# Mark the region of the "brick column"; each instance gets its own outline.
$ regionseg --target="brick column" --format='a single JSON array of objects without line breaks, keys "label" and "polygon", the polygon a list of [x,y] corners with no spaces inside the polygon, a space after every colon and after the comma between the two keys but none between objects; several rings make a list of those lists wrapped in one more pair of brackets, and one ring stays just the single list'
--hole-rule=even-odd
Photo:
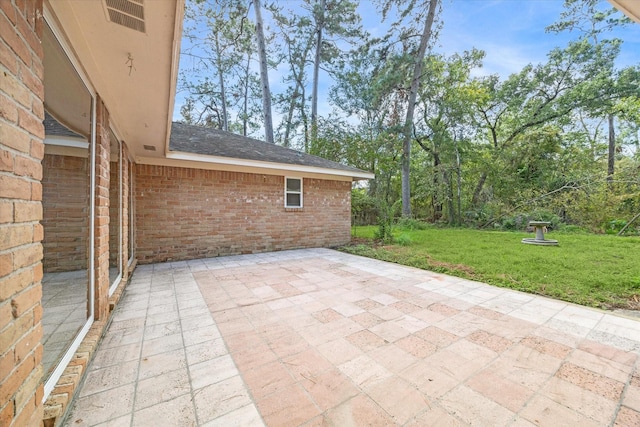
[{"label": "brick column", "polygon": [[43,53],[40,41],[42,36],[42,0],[19,1],[15,0],[0,0],[0,426],[32,426],[41,425],[43,389],[41,305],[42,249],[43,228],[39,222],[42,217],[42,168],[44,128],[42,122],[44,116]]},{"label": "brick column", "polygon": [[95,224],[94,228],[95,236],[94,252],[95,292],[95,320],[105,320],[109,312],[109,220],[109,191],[110,169],[110,143],[109,114],[107,109],[99,96],[95,99],[97,103],[96,114],[96,148],[95,171]]}]

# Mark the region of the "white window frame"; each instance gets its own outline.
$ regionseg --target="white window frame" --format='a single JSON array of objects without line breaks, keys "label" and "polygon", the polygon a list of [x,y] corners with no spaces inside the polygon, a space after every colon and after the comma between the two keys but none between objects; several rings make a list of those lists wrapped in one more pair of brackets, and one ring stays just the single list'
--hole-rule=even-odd
[{"label": "white window frame", "polygon": [[44,383],[44,391],[42,399],[43,404],[49,396],[85,337],[94,321],[95,295],[95,265],[94,261],[95,253],[95,198],[96,178],[95,174],[96,164],[96,136],[97,126],[96,122],[97,112],[96,105],[97,93],[77,61],[65,39],[63,33],[57,25],[53,14],[45,3],[43,10],[43,18],[67,56],[91,97],[91,121],[90,150],[90,167],[89,222],[89,240],[88,285],[89,289],[88,296],[88,314],[87,319],[54,369]]},{"label": "white window frame", "polygon": [[[284,185],[284,204],[285,208],[294,209],[303,209],[303,177],[289,177],[285,176]],[[287,194],[300,194],[300,205],[291,206],[287,204]],[[287,183],[290,179],[294,180],[298,180],[300,183],[300,191],[289,191],[287,188]]]}]

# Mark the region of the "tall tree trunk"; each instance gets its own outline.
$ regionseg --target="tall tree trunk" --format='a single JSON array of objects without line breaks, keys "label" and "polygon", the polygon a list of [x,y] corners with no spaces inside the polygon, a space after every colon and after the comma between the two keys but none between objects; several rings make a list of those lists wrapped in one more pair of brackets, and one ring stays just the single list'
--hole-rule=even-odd
[{"label": "tall tree trunk", "polygon": [[260,0],[253,0],[256,18],[256,36],[258,47],[258,52],[260,60],[260,73],[263,98],[263,109],[265,133],[265,141],[274,144],[274,138],[272,118],[270,84],[269,86],[266,49],[264,35],[264,28],[261,13],[261,7]]},{"label": "tall tree trunk", "polygon": [[477,208],[479,204],[480,200],[480,196],[487,178],[487,174],[483,172],[481,175],[472,197],[472,207]]},{"label": "tall tree trunk", "polygon": [[447,214],[448,218],[448,224],[453,226],[455,219],[454,202],[453,189],[453,185],[451,177],[451,171],[443,171],[443,178],[446,184],[447,190],[447,204],[448,210]]},{"label": "tall tree trunk", "polygon": [[222,70],[222,65],[220,48],[219,44],[218,33],[215,33],[215,40],[216,62],[216,66],[218,71],[218,75],[221,94],[222,123],[222,130],[228,131],[228,122],[227,107],[225,86],[224,82],[224,78]]},{"label": "tall tree trunk", "polygon": [[442,217],[443,205],[442,201],[440,200],[439,193],[440,182],[439,178],[441,161],[440,160],[439,153],[433,150],[432,154],[433,158],[433,170],[434,168],[432,183],[433,183],[432,206],[433,210],[432,221],[435,222],[439,221]]},{"label": "tall tree trunk", "polygon": [[411,142],[411,135],[413,127],[413,119],[417,97],[426,49],[431,36],[431,30],[439,0],[430,0],[428,13],[417,54],[415,58],[415,65],[411,84],[403,133],[402,171],[402,213],[403,217],[411,217],[410,190],[410,174]]},{"label": "tall tree trunk", "polygon": [[615,153],[616,145],[614,123],[614,118],[613,114],[608,114],[608,132],[609,130],[608,139],[608,160],[607,181],[611,187],[613,180],[614,176],[615,164]]},{"label": "tall tree trunk", "polygon": [[456,225],[460,226],[462,222],[461,209],[461,164],[459,151],[457,141],[457,139],[454,139],[455,146],[456,162],[457,191],[456,197],[457,199],[457,214]]},{"label": "tall tree trunk", "polygon": [[311,145],[315,144],[317,137],[317,132],[318,120],[317,116],[318,104],[318,95],[319,73],[322,45],[322,36],[324,24],[324,16],[326,5],[326,0],[320,0],[319,6],[320,10],[320,14],[317,21],[316,40],[312,88],[311,113]]},{"label": "tall tree trunk", "polygon": [[243,136],[247,136],[248,118],[248,101],[249,83],[250,77],[249,73],[250,71],[251,55],[250,51],[247,56],[247,60],[245,72],[245,78],[243,106],[243,120],[242,118],[243,126]]}]

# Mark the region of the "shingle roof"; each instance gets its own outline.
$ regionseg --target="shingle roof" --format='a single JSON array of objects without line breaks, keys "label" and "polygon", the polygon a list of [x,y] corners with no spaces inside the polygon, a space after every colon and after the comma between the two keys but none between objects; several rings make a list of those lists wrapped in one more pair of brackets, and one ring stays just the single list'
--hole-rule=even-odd
[{"label": "shingle roof", "polygon": [[215,129],[195,126],[177,122],[173,122],[171,132],[169,150],[176,151],[246,160],[260,161],[292,165],[298,165],[358,173],[369,173],[356,168],[280,146],[240,135]]}]

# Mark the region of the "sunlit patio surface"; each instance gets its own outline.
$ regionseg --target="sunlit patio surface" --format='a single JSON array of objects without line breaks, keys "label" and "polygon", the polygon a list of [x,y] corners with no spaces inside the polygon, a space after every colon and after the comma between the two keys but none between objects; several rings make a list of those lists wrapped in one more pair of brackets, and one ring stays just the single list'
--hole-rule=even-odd
[{"label": "sunlit patio surface", "polygon": [[162,426],[431,426],[454,425],[503,426],[640,426],[640,322],[604,312],[435,273],[349,255],[326,249],[313,249],[139,266],[135,271],[66,420],[66,425]]}]

